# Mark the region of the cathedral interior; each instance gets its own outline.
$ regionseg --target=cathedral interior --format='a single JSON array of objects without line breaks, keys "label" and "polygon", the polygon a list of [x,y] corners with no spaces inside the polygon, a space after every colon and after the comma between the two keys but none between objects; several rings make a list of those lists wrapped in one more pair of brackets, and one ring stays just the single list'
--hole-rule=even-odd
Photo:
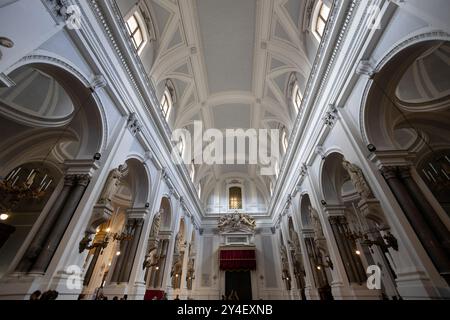
[{"label": "cathedral interior", "polygon": [[0,300],[26,300],[49,297],[60,300],[92,300],[121,298],[131,300],[450,300],[450,0],[0,0]]}]

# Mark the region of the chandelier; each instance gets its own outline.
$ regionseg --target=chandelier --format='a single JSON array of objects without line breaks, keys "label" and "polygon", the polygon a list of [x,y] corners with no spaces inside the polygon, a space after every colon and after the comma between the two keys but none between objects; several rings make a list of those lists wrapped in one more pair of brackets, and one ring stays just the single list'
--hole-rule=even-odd
[{"label": "chandelier", "polygon": [[436,156],[433,160],[428,162],[422,170],[422,171],[429,183],[431,183],[438,189],[445,188],[450,185],[450,159],[448,155],[444,154]]},{"label": "chandelier", "polygon": [[53,182],[53,178],[47,174],[35,169],[28,169],[23,167],[19,167],[14,170],[5,178],[0,181],[0,196],[4,199],[8,199],[12,206],[15,206],[20,200],[29,199],[33,199],[37,200],[43,198],[46,194],[46,192]]}]

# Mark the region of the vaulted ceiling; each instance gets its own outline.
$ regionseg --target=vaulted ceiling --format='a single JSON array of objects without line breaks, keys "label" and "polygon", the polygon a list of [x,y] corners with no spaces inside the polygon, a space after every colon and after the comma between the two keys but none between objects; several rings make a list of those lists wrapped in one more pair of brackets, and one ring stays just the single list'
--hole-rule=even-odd
[{"label": "vaulted ceiling", "polygon": [[[305,24],[315,0],[307,0],[146,0],[153,18],[157,36],[158,47],[150,74],[156,86],[161,86],[168,78],[174,82],[177,93],[176,117],[172,128],[190,128],[194,120],[201,120],[206,128],[228,129],[237,128],[277,128],[284,125],[289,133],[296,116],[286,96],[288,82],[291,74],[295,73],[302,89],[305,85],[310,72],[312,59],[307,54],[313,46],[308,41],[311,37],[306,31]],[[268,193],[268,183],[271,178],[261,177],[256,165],[216,165],[197,168],[196,182],[206,186],[227,177],[245,177],[254,181],[264,193]]]}]

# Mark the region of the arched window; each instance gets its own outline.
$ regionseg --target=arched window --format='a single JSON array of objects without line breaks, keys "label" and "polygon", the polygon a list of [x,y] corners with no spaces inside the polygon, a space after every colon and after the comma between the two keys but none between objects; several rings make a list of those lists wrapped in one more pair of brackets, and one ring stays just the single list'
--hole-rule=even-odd
[{"label": "arched window", "polygon": [[314,29],[314,33],[319,40],[321,39],[324,33],[325,28],[327,20],[328,20],[330,12],[330,7],[326,4],[323,1],[319,0],[316,8],[317,8],[315,12],[316,19],[314,19],[314,23],[313,27]]},{"label": "arched window", "polygon": [[293,88],[292,97],[292,101],[298,112],[300,109],[302,101],[303,98],[297,81],[296,81],[294,86]]},{"label": "arched window", "polygon": [[168,120],[170,115],[171,110],[173,105],[173,101],[172,96],[170,90],[168,86],[167,85],[164,94],[162,98],[160,107],[166,120]]},{"label": "arched window", "polygon": [[147,42],[147,37],[146,30],[144,26],[143,20],[138,9],[132,14],[126,18],[126,27],[129,35],[132,41],[134,47],[137,51],[139,55],[145,46]]},{"label": "arched window", "polygon": [[229,208],[233,210],[242,209],[242,189],[239,187],[231,187],[229,190]]}]

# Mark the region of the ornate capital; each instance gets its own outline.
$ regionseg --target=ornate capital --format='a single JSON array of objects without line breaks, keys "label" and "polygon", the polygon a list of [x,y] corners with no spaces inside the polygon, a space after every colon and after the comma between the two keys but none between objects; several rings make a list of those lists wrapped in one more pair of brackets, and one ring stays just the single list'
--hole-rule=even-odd
[{"label": "ornate capital", "polygon": [[91,178],[90,175],[86,174],[82,174],[84,175],[78,175],[76,176],[77,180],[77,184],[86,187],[89,183]]},{"label": "ornate capital", "polygon": [[95,75],[92,80],[90,86],[93,91],[97,91],[99,89],[106,87],[108,83],[103,75]]},{"label": "ornate capital", "polygon": [[397,178],[398,167],[394,166],[385,166],[380,169],[380,171],[381,173],[386,180]]},{"label": "ornate capital", "polygon": [[334,127],[334,126],[339,118],[338,115],[338,111],[334,104],[330,104],[329,108],[324,117],[323,120],[326,126],[330,127],[330,128]]},{"label": "ornate capital", "polygon": [[411,167],[407,166],[400,166],[402,167],[398,167],[398,171],[401,179],[407,179],[411,178]]},{"label": "ornate capital", "polygon": [[361,60],[358,65],[356,71],[357,74],[360,75],[366,75],[370,77],[372,77],[374,74],[374,69],[372,61],[368,60]]},{"label": "ornate capital", "polygon": [[344,225],[346,223],[346,219],[345,216],[341,215],[334,215],[336,216],[331,216],[328,218],[331,225]]},{"label": "ornate capital", "polygon": [[71,175],[65,175],[64,178],[64,186],[73,186],[75,183],[77,175],[73,175],[69,174]]},{"label": "ornate capital", "polygon": [[131,113],[133,114],[130,114],[127,125],[127,127],[130,131],[133,136],[136,136],[138,132],[140,132],[142,128],[142,126],[140,122],[137,118],[137,117],[136,113]]}]

